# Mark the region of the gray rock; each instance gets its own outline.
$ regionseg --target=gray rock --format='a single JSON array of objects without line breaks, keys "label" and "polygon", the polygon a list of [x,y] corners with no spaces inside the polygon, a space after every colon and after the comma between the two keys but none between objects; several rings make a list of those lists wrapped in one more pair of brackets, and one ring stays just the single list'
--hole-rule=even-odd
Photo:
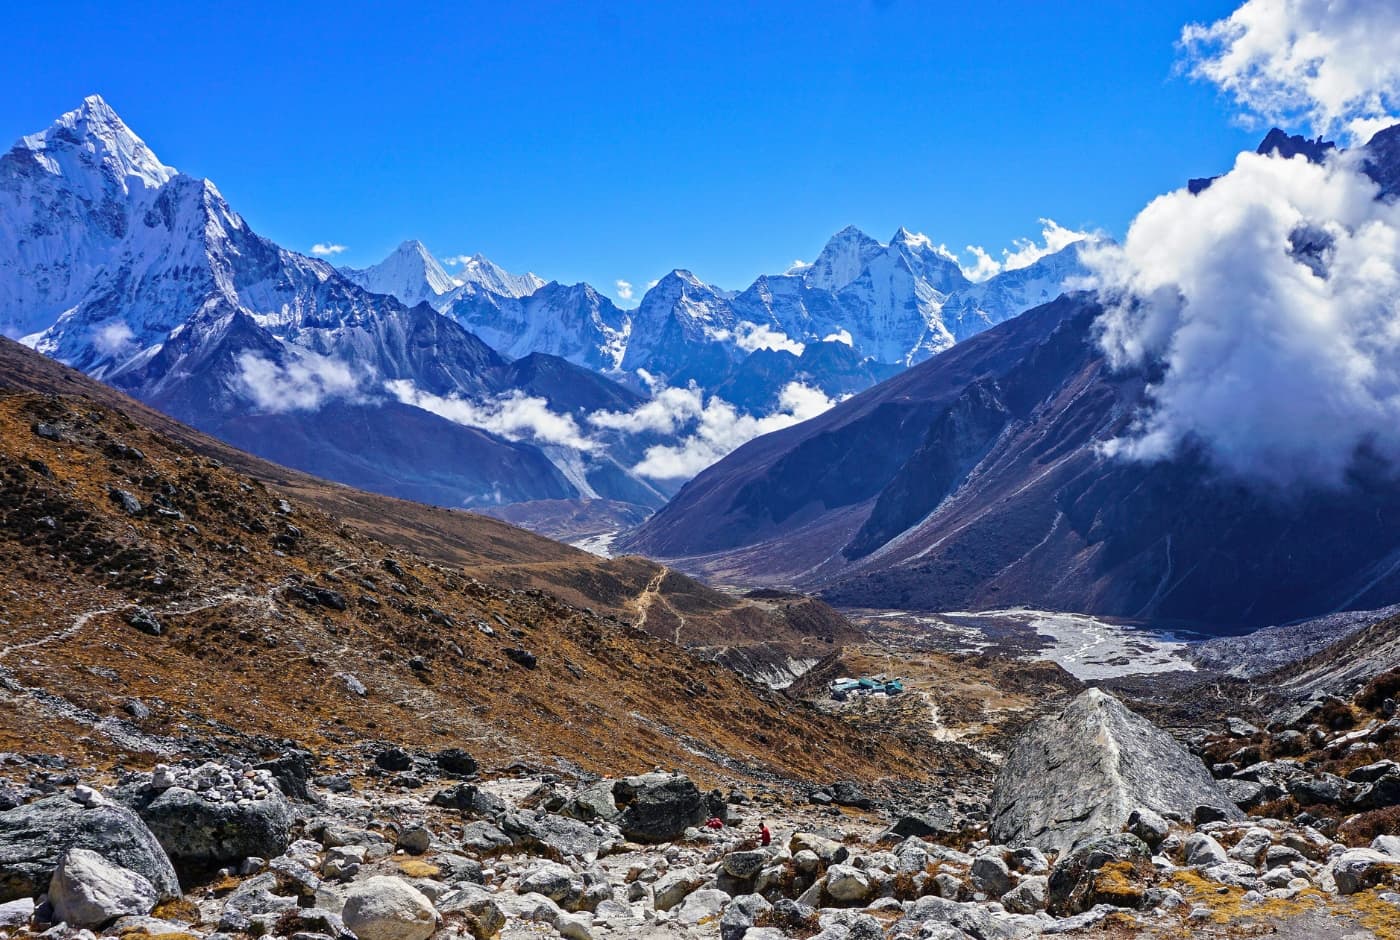
[{"label": "gray rock", "polygon": [[132,516],[139,516],[143,510],[143,506],[137,497],[129,491],[115,487],[110,487],[108,493],[109,499],[123,511]]},{"label": "gray rock", "polygon": [[146,788],[120,790],[119,798],[137,812],[160,843],[181,878],[191,881],[207,876],[222,867],[235,864],[250,856],[273,858],[283,853],[289,843],[294,813],[285,797],[274,788],[262,799],[213,801],[185,787],[172,787],[162,791]]},{"label": "gray rock", "polygon": [[1126,825],[1127,831],[1138,837],[1153,850],[1157,849],[1170,833],[1170,827],[1168,821],[1159,814],[1149,809],[1139,808],[1130,813]]},{"label": "gray rock", "polygon": [[1196,867],[1205,867],[1222,864],[1228,861],[1228,856],[1222,845],[1207,833],[1191,833],[1186,839],[1183,846],[1183,860],[1186,865]]},{"label": "gray rock", "polygon": [[823,862],[830,864],[839,860],[838,856],[845,848],[840,842],[815,833],[803,832],[794,832],[789,841],[789,850],[795,854],[804,850],[813,852]]},{"label": "gray rock", "polygon": [[918,899],[907,910],[904,918],[895,923],[892,934],[896,936],[949,937],[948,933],[939,931],[940,926],[960,931],[963,935],[981,940],[1012,940],[1033,935],[1026,931],[1017,929],[998,920],[986,909],[977,905],[960,903],[943,898],[930,896]]},{"label": "gray rock", "polygon": [[1017,740],[998,775],[989,809],[991,840],[1014,846],[1031,844],[1047,851],[1065,852],[1096,837],[1121,832],[1132,810],[1145,808],[1168,818],[1188,818],[1199,804],[1216,807],[1229,820],[1244,816],[1218,787],[1206,767],[1166,733],[1099,689],[1090,689],[1075,698],[1061,713],[1039,720]]},{"label": "gray rock", "polygon": [[1343,853],[1330,864],[1338,893],[1345,895],[1353,894],[1400,875],[1400,859],[1371,849],[1352,849]]},{"label": "gray rock", "polygon": [[669,911],[684,900],[689,894],[699,888],[707,879],[706,873],[698,868],[689,867],[671,870],[656,881],[654,888],[654,906],[657,911]]},{"label": "gray rock", "polygon": [[591,915],[585,912],[577,913],[560,913],[554,920],[553,925],[558,934],[567,940],[593,940],[592,925],[593,919]]},{"label": "gray rock", "polygon": [[1120,862],[1139,864],[1149,861],[1150,851],[1143,841],[1127,832],[1087,842],[1058,860],[1051,872],[1047,886],[1047,903],[1050,911],[1058,915],[1078,914],[1099,903],[1093,888],[1093,874],[1108,864]]},{"label": "gray rock", "polygon": [[1001,902],[1007,911],[1020,914],[1032,914],[1045,908],[1047,901],[1048,877],[1041,875],[1024,877],[1017,885],[1001,897]]},{"label": "gray rock", "polygon": [[1273,844],[1272,834],[1266,829],[1256,827],[1248,830],[1235,845],[1227,852],[1230,858],[1256,867],[1262,862],[1267,851]]},{"label": "gray rock", "polygon": [[581,884],[576,890],[574,882],[575,877],[572,869],[558,863],[543,862],[535,865],[524,873],[519,880],[516,890],[518,894],[538,893],[561,905],[573,892],[581,893]]},{"label": "gray rock", "polygon": [[428,851],[431,846],[432,838],[431,832],[422,826],[411,826],[402,830],[398,835],[396,842],[397,846],[409,854],[420,855]]},{"label": "gray rock", "polygon": [[1313,776],[1295,778],[1287,783],[1287,791],[1302,807],[1316,804],[1337,805],[1343,802],[1351,787],[1348,782],[1337,776],[1329,773],[1324,773]]},{"label": "gray rock", "polygon": [[1010,864],[1018,871],[1024,874],[1043,874],[1049,872],[1050,864],[1044,853],[1032,846],[1026,846],[1014,850],[1011,854]]},{"label": "gray rock", "polygon": [[155,614],[145,607],[136,607],[127,612],[125,619],[128,624],[142,633],[153,636],[160,636],[164,634],[164,625]]},{"label": "gray rock", "polygon": [[120,916],[149,914],[159,900],[158,890],[144,876],[113,863],[95,852],[80,848],[72,848],[63,854],[50,880],[49,897],[57,920],[76,928],[98,928]]},{"label": "gray rock", "polygon": [[1236,805],[1247,810],[1265,802],[1266,789],[1264,785],[1259,782],[1235,778],[1229,778],[1218,781],[1218,785],[1227,798]]},{"label": "gray rock", "polygon": [[1348,780],[1357,783],[1371,783],[1389,774],[1400,773],[1400,764],[1388,759],[1378,761],[1371,764],[1356,768],[1351,771],[1346,775]]},{"label": "gray rock", "polygon": [[629,785],[631,796],[617,821],[618,826],[627,838],[641,843],[658,843],[676,840],[688,827],[702,824],[709,815],[703,793],[685,776],[648,775],[641,778],[630,778],[640,785]]},{"label": "gray rock", "polygon": [[563,811],[581,821],[591,821],[597,819],[613,821],[619,813],[613,792],[614,781],[604,780],[581,789],[572,799]]},{"label": "gray rock", "polygon": [[514,845],[512,838],[495,825],[486,821],[477,821],[464,826],[461,842],[464,849],[482,854],[487,854]]},{"label": "gray rock", "polygon": [[501,830],[513,840],[514,844],[562,858],[572,856],[591,861],[596,858],[601,848],[602,840],[590,825],[568,817],[547,813],[532,815],[523,811],[501,815],[498,821]]},{"label": "gray rock", "polygon": [[897,820],[880,838],[889,839],[911,837],[949,837],[959,833],[961,828],[953,814],[948,808],[940,805],[931,805],[921,812],[906,815]]},{"label": "gray rock", "polygon": [[721,940],[744,940],[753,935],[750,931],[759,917],[772,909],[772,905],[759,894],[748,894],[735,897],[725,910],[720,921]]},{"label": "gray rock", "polygon": [[1012,888],[1012,878],[1008,865],[999,855],[987,854],[976,857],[970,871],[970,877],[974,888],[994,898],[999,898]]},{"label": "gray rock", "polygon": [[873,889],[872,879],[867,872],[846,864],[835,864],[828,869],[825,881],[825,893],[834,900],[844,903],[849,903],[865,901],[871,896]]},{"label": "gray rock", "polygon": [[711,918],[717,917],[730,899],[725,892],[712,888],[703,888],[693,892],[687,896],[678,909],[675,919],[679,924],[693,926]]},{"label": "gray rock", "polygon": [[726,855],[721,862],[721,866],[724,872],[734,878],[741,880],[747,880],[753,878],[772,859],[769,854],[761,850],[749,850],[732,852]]},{"label": "gray rock", "polygon": [[840,781],[830,785],[826,790],[831,796],[831,802],[841,806],[845,806],[867,810],[873,808],[874,802],[863,790],[860,786],[851,781]]},{"label": "gray rock", "polygon": [[1235,737],[1250,737],[1260,733],[1260,729],[1256,726],[1240,718],[1234,716],[1230,716],[1225,719],[1227,728],[1229,734]]},{"label": "gray rock", "polygon": [[450,747],[439,751],[434,755],[434,762],[442,772],[451,775],[466,777],[475,775],[478,771],[479,767],[477,760],[464,749],[454,747]]},{"label": "gray rock", "polygon": [[45,891],[63,853],[72,848],[89,849],[111,862],[139,874],[154,886],[161,900],[178,898],[181,894],[176,874],[159,842],[141,819],[128,808],[111,804],[86,807],[65,796],[53,796],[0,813],[0,902],[38,895]]},{"label": "gray rock", "polygon": [[432,905],[422,893],[400,878],[378,876],[355,885],[347,897],[342,914],[345,924],[359,940],[426,940],[437,929],[438,915]]},{"label": "gray rock", "polygon": [[0,929],[10,929],[24,927],[29,923],[35,911],[35,904],[33,899],[26,897],[0,904]]},{"label": "gray rock", "polygon": [[1382,775],[1370,783],[1361,785],[1361,789],[1354,795],[1352,805],[1353,810],[1365,811],[1384,808],[1400,804],[1400,772],[1393,770]]},{"label": "gray rock", "polygon": [[507,811],[508,807],[504,800],[472,784],[462,783],[439,791],[429,800],[432,805],[460,811],[464,813],[484,817],[494,817]]}]

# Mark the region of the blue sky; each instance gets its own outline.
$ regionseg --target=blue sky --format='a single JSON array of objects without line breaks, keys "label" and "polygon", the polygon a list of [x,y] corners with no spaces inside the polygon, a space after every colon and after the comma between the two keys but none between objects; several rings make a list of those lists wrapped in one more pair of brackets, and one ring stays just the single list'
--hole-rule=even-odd
[{"label": "blue sky", "polygon": [[1175,41],[1183,24],[1226,16],[1237,3],[1201,0],[951,3],[905,0],[792,3],[520,3],[397,4],[343,3],[222,4],[17,4],[7,8],[0,49],[0,138],[38,130],[90,93],[101,93],[168,164],[213,180],[256,230],[298,251],[320,242],[349,246],[336,263],[371,264],[404,238],[420,238],[441,256],[481,251],[508,268],[612,289],[617,278],[641,285],[677,266],[730,289],[815,254],[830,234],[851,222],[884,240],[901,224],[956,248],[975,243],[994,250],[1037,232],[1039,217],[1119,235],[1146,201],[1192,177],[1222,171],[1261,135],[1238,127],[1215,89],[1174,75]]}]

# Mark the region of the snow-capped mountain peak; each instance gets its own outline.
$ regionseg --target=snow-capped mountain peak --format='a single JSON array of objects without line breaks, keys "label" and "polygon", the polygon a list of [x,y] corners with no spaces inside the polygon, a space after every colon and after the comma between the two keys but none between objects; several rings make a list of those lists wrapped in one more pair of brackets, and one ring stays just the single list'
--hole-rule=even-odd
[{"label": "snow-capped mountain peak", "polygon": [[86,97],[80,107],[61,116],[46,130],[22,137],[15,147],[28,150],[47,172],[65,177],[81,179],[93,165],[101,166],[105,175],[118,182],[125,192],[135,181],[147,189],[155,189],[172,179],[178,171],[162,163],[140,137],[135,134],[99,95]]},{"label": "snow-capped mountain peak", "polygon": [[807,284],[816,288],[835,291],[839,290],[857,278],[875,254],[883,248],[879,242],[853,225],[848,225],[831,237],[811,266],[804,271]]},{"label": "snow-capped mountain peak", "polygon": [[364,269],[343,269],[342,273],[360,286],[374,293],[391,295],[410,306],[426,301],[434,304],[437,299],[459,287],[461,282],[454,280],[420,240],[405,240],[380,263]]},{"label": "snow-capped mountain peak", "polygon": [[459,259],[460,267],[450,275],[458,286],[466,286],[485,290],[506,297],[518,298],[530,295],[545,285],[546,281],[532,273],[517,275],[511,274],[478,252],[469,258]]},{"label": "snow-capped mountain peak", "polygon": [[[445,268],[420,240],[405,240],[380,263],[364,269],[342,269],[342,273],[361,287],[372,292],[392,296],[407,305],[414,306],[425,301],[440,311],[445,311],[461,298],[482,293],[502,298],[519,299],[531,295],[547,283],[532,273],[515,276],[481,254],[447,259]],[[450,274],[446,267],[455,268]]]}]

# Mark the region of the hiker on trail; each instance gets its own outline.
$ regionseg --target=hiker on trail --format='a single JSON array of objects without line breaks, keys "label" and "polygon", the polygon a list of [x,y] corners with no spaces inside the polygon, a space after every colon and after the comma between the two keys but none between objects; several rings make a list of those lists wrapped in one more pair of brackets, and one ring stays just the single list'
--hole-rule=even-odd
[{"label": "hiker on trail", "polygon": [[705,824],[706,828],[712,830],[718,830],[724,827],[723,821],[717,816],[711,816]]},{"label": "hiker on trail", "polygon": [[765,821],[761,821],[760,826],[760,839],[762,847],[767,847],[771,845],[772,839],[772,835]]}]

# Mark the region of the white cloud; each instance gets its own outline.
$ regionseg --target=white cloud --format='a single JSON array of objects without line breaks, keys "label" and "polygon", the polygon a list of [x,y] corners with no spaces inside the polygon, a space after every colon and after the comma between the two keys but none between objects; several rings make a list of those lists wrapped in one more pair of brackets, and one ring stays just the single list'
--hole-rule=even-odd
[{"label": "white cloud", "polygon": [[113,321],[96,330],[93,335],[93,345],[103,355],[116,357],[122,355],[131,350],[135,336],[130,326],[122,321]]},{"label": "white cloud", "polygon": [[659,284],[659,279],[653,279],[648,281],[645,287],[646,290],[650,290]]},{"label": "white cloud", "polygon": [[308,352],[290,353],[287,362],[280,365],[252,352],[244,352],[237,358],[238,370],[234,377],[235,386],[262,412],[281,413],[292,411],[315,411],[331,398],[357,398],[359,391],[359,382],[347,363]]},{"label": "white cloud", "polygon": [[457,396],[445,397],[421,391],[411,381],[399,379],[386,382],[384,387],[401,402],[426,410],[459,424],[488,431],[512,441],[528,440],[538,444],[559,446],[581,451],[592,451],[597,446],[584,435],[578,424],[571,415],[553,412],[545,399],[528,395],[517,390],[480,402],[468,400]]},{"label": "white cloud", "polygon": [[473,257],[462,253],[461,255],[451,256],[440,259],[443,265],[450,267],[465,265],[472,261]]},{"label": "white cloud", "polygon": [[1001,270],[1008,271],[1028,267],[1046,256],[1057,253],[1074,243],[1092,237],[1090,232],[1069,229],[1048,218],[1039,219],[1042,226],[1041,238],[1043,243],[1038,243],[1030,239],[1018,239],[1014,241],[1015,251],[1003,251],[1004,257]]},{"label": "white cloud", "polygon": [[790,338],[779,329],[766,325],[743,321],[738,323],[733,337],[736,345],[747,353],[762,349],[789,352],[796,356],[801,356],[805,348],[805,344]]},{"label": "white cloud", "polygon": [[1182,190],[1157,198],[1138,215],[1122,245],[1100,244],[1085,254],[1108,310],[1099,322],[1101,344],[1115,368],[1158,365],[1162,377],[1148,388],[1149,406],[1128,434],[1108,445],[1109,452],[1131,459],[1152,460],[1171,456],[1185,442],[1200,442],[1227,471],[1284,484],[1300,480],[1339,483],[1359,446],[1369,446],[1386,458],[1400,455],[1400,204],[1375,201],[1376,186],[1355,168],[1356,156],[1337,156],[1324,165],[1244,153],[1230,171],[1197,196]]},{"label": "white cloud", "polygon": [[784,273],[790,275],[799,274],[811,268],[812,264],[799,259],[795,259]]},{"label": "white cloud", "polygon": [[849,346],[853,346],[853,339],[852,335],[848,329],[843,328],[838,331],[830,334],[822,338],[822,342],[837,342]]},{"label": "white cloud", "polygon": [[460,424],[485,430],[511,440],[522,440],[591,453],[606,448],[608,440],[643,435],[668,441],[649,446],[633,471],[655,479],[682,479],[691,477],[750,439],[814,417],[836,403],[818,390],[794,381],[783,388],[774,412],[763,416],[749,415],[717,396],[708,396],[693,383],[685,387],[662,387],[641,376],[652,388],[652,397],[627,412],[597,411],[586,416],[581,424],[571,416],[550,411],[546,400],[515,391],[483,401],[433,395],[417,389],[409,380],[392,380],[383,385],[400,402],[422,408]]},{"label": "white cloud", "polygon": [[[701,405],[695,426],[676,443],[654,445],[647,449],[642,460],[634,469],[638,474],[655,479],[685,479],[693,476],[753,438],[813,418],[836,404],[819,390],[794,382],[785,386],[781,393],[777,411],[760,418],[740,412],[728,402],[712,396]],[[693,386],[686,390],[666,390],[690,393],[692,408],[700,399],[700,393]]]},{"label": "white cloud", "polygon": [[973,255],[974,261],[970,264],[962,265],[963,274],[975,282],[984,281],[994,276],[1002,270],[1002,264],[995,259],[983,248],[979,246],[967,246],[967,251]]},{"label": "white cloud", "polygon": [[623,279],[619,279],[615,281],[617,297],[628,302],[634,298],[634,286],[629,282]]},{"label": "white cloud", "polygon": [[311,249],[311,253],[319,257],[327,257],[337,255],[347,250],[347,246],[341,244],[329,243],[315,243]]},{"label": "white cloud", "polygon": [[597,428],[617,431],[627,434],[673,434],[703,413],[705,405],[703,392],[693,383],[684,388],[670,387],[657,387],[654,377],[638,369],[638,374],[652,391],[652,397],[629,412],[596,411],[587,416],[587,422]]},{"label": "white cloud", "polygon": [[1002,249],[1000,260],[982,246],[968,245],[964,251],[972,257],[968,262],[942,244],[933,249],[943,257],[958,264],[967,278],[975,282],[984,281],[1002,272],[1022,269],[1079,241],[1096,237],[1092,233],[1067,228],[1048,218],[1039,219],[1042,227],[1040,241],[1022,238],[1013,240],[1012,248]]},{"label": "white cloud", "polygon": [[1306,121],[1317,134],[1343,133],[1361,143],[1377,130],[1393,124],[1400,98],[1400,5],[1390,0],[1247,0],[1228,17],[1209,24],[1190,24],[1181,33],[1183,64],[1191,76],[1214,83],[1245,109],[1252,124],[1262,120],[1284,126]]}]

